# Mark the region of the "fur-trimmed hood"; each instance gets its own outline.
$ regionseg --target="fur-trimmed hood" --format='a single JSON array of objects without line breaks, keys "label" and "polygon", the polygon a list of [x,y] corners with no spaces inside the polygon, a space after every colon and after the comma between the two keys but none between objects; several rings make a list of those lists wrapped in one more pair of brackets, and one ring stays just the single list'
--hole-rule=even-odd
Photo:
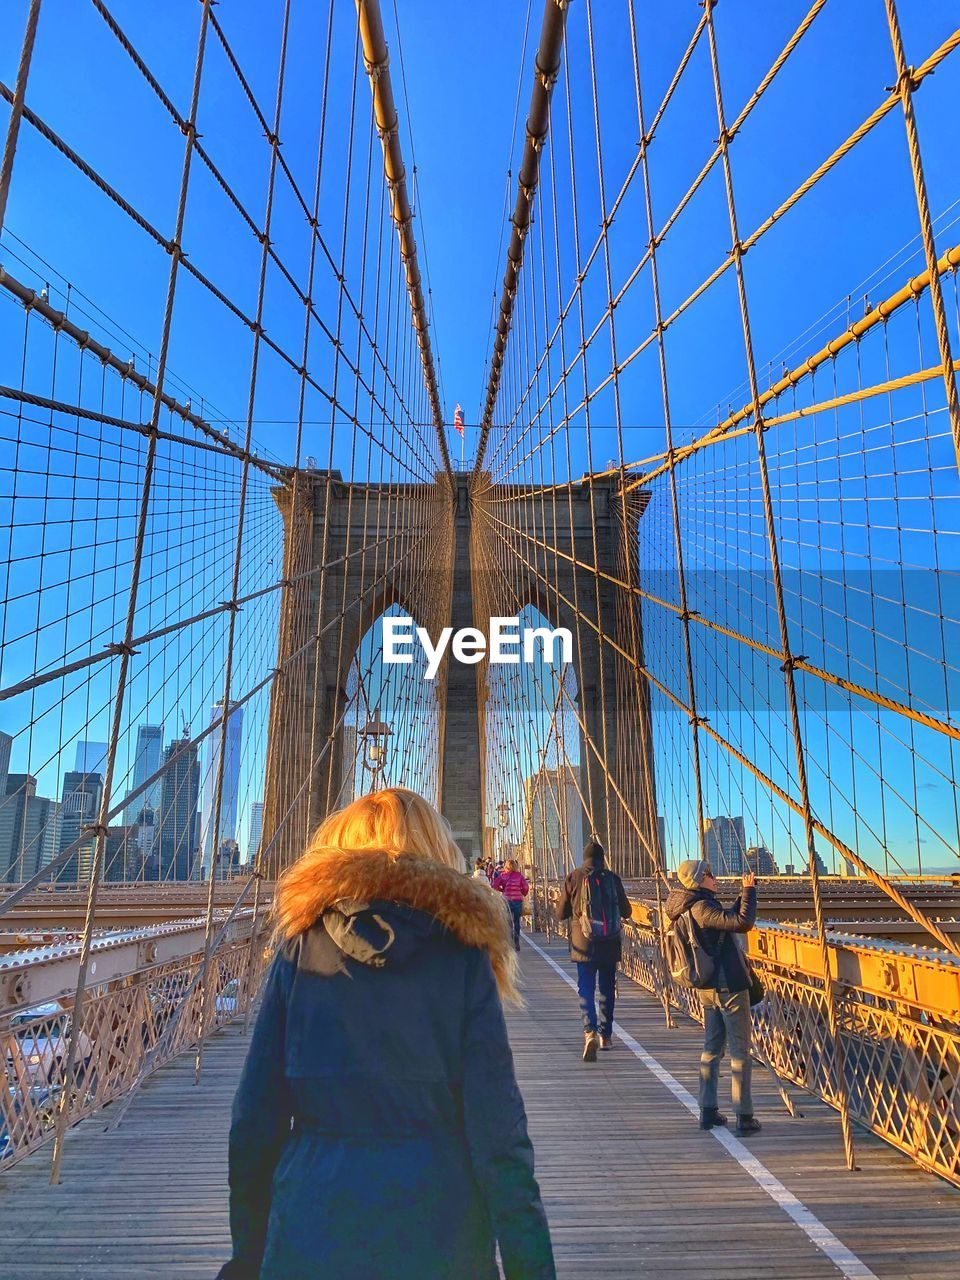
[{"label": "fur-trimmed hood", "polygon": [[[518,1004],[517,966],[507,910],[500,894],[493,893],[489,886],[437,861],[406,853],[394,855],[379,851],[350,851],[323,849],[307,855],[287,871],[277,887],[274,911],[280,937],[288,941],[310,929],[322,918],[327,932],[345,954],[364,963],[386,963],[397,933],[396,958],[428,937],[434,920],[466,946],[484,949],[489,956],[501,998]],[[376,915],[381,904],[396,904],[410,910],[391,914],[387,925]],[[417,922],[410,911],[428,918]]]}]

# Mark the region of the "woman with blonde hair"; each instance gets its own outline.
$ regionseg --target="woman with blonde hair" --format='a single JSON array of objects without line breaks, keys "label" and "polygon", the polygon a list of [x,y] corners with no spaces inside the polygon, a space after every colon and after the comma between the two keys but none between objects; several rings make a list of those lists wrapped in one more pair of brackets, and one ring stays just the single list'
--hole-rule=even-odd
[{"label": "woman with blonde hair", "polygon": [[468,876],[447,823],[425,799],[400,787],[363,797],[322,823],[304,854],[278,882],[274,905],[280,949],[272,963],[233,1111],[230,1139],[230,1209],[233,1253],[219,1280],[497,1280],[495,1248],[498,1243],[506,1280],[556,1280],[553,1257],[500,999],[517,1002],[516,961],[502,899]]}]

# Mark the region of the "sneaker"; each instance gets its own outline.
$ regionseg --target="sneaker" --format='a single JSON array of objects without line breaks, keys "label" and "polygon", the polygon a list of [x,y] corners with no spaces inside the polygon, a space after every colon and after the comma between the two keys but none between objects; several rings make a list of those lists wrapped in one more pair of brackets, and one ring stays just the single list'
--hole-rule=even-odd
[{"label": "sneaker", "polygon": [[735,1130],[736,1135],[740,1137],[747,1136],[760,1132],[762,1128],[761,1123],[752,1115],[742,1114],[744,1115],[738,1115]]},{"label": "sneaker", "polygon": [[612,1040],[612,1036],[608,1036],[604,1037],[601,1037],[600,1044],[600,1049],[604,1051],[609,1051],[612,1047],[613,1042]]},{"label": "sneaker", "polygon": [[700,1118],[700,1129],[707,1130],[717,1127],[725,1126],[727,1123],[727,1117],[716,1108],[713,1107],[701,1109]]},{"label": "sneaker", "polygon": [[598,1049],[600,1045],[600,1038],[597,1032],[593,1031],[585,1033],[583,1055],[583,1061],[591,1063],[596,1061]]}]

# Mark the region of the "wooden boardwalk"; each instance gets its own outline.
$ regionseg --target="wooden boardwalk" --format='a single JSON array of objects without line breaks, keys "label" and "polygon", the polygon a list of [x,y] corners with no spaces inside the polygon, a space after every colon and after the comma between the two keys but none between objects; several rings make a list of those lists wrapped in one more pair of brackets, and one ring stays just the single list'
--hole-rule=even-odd
[{"label": "wooden boardwalk", "polygon": [[[641,1276],[677,1280],[748,1280],[756,1276],[801,1280],[842,1275],[883,1280],[955,1280],[960,1273],[960,1194],[877,1140],[858,1133],[859,1173],[844,1169],[837,1116],[821,1104],[798,1094],[803,1119],[787,1116],[766,1073],[757,1072],[757,1107],[765,1132],[745,1144],[700,1132],[684,1102],[684,1090],[695,1091],[700,1032],[689,1022],[667,1031],[659,1008],[644,991],[623,981],[617,1019],[625,1036],[592,1067],[581,1063],[576,997],[561,974],[572,972],[561,946],[546,947],[537,935],[524,945],[523,967],[528,1007],[509,1019],[561,1280]],[[202,1084],[194,1088],[189,1057],[163,1068],[146,1084],[118,1130],[105,1130],[108,1113],[80,1124],[67,1138],[61,1187],[48,1188],[49,1148],[0,1177],[0,1270],[21,1280],[211,1280],[228,1251],[225,1163],[229,1109],[246,1046],[239,1029],[231,1027],[210,1042]]]}]

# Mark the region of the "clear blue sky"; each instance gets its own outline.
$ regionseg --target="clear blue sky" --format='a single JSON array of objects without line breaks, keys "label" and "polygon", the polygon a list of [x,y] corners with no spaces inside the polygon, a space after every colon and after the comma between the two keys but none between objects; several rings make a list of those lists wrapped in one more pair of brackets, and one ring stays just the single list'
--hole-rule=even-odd
[{"label": "clear blue sky", "polygon": [[[518,156],[542,6],[533,0],[524,64],[527,0],[495,0],[483,7],[430,0],[396,0],[401,38],[397,40],[393,0],[383,0],[408,171],[417,170],[417,233],[431,288],[433,335],[449,419],[458,400],[474,424],[482,402],[493,298],[504,268],[506,170]],[[897,110],[747,259],[754,338],[761,370],[800,359],[847,323],[862,307],[862,296],[883,297],[922,266],[902,118]],[[29,127],[24,126],[2,248],[7,268],[63,305],[66,280],[110,319],[83,321],[143,368],[156,353],[169,259]],[[45,0],[27,102],[166,235],[172,231],[182,139],[89,3]],[[832,0],[734,145],[741,232],[748,234],[877,105],[895,78],[882,0]],[[681,441],[745,398],[743,354],[730,275],[670,335],[674,423]],[[250,335],[186,280],[175,311],[169,369],[179,385],[238,433],[246,412]],[[261,218],[269,152],[219,48],[210,38],[198,123],[205,144],[255,218]],[[656,218],[664,219],[710,152],[717,133],[708,64],[700,48],[651,148]],[[206,172],[197,167],[188,204],[185,243],[192,260],[249,313],[254,309],[259,248]],[[728,117],[735,115],[809,5],[723,0],[715,12]],[[306,192],[312,192],[326,4],[295,2],[283,119],[284,155]],[[192,0],[115,0],[111,9],[181,112],[189,98],[199,6]],[[616,191],[636,152],[636,118],[622,3],[594,0],[608,196]],[[954,134],[960,59],[954,55],[916,96],[925,166],[941,249],[960,239]],[[723,259],[730,239],[717,171],[663,244],[660,259],[666,311]],[[272,116],[282,5],[258,0],[229,0],[216,10],[267,115]],[[641,70],[648,116],[654,111],[702,10],[692,1],[638,3]],[[327,166],[332,180],[321,190],[323,234],[338,243],[355,10],[337,0]],[[738,523],[733,464],[720,485],[706,467],[690,468],[691,561],[712,574]],[[958,564],[956,501],[937,506],[938,529],[903,535],[904,517],[891,507],[891,537],[869,548],[878,562],[920,569]],[[297,381],[273,359],[264,359],[255,411],[255,440],[264,452],[292,461]],[[138,704],[170,709],[186,696],[196,717],[207,713],[222,659],[222,633],[216,630],[192,652],[189,676],[170,650],[163,692],[139,692]],[[901,696],[905,685],[944,710],[943,655],[955,639],[918,620],[911,647],[941,660],[903,674],[903,643],[864,657]],[[653,361],[638,364],[624,391],[625,455],[640,458],[664,445],[659,384]],[[908,60],[920,63],[960,21],[957,0],[904,0],[900,7]],[[865,572],[867,546],[812,546],[802,516],[810,488],[798,495],[796,526],[783,529],[787,567],[819,573],[853,555]],[[215,517],[182,479],[167,516],[167,537],[184,564],[199,561],[201,543],[190,523]],[[591,151],[583,3],[573,0],[568,41],[583,157]],[[275,207],[274,244],[301,280],[308,246],[301,213],[285,193]],[[639,202],[628,203],[611,234],[615,278],[624,279],[647,239]],[[303,310],[271,276],[265,312],[266,330],[294,351]],[[19,383],[23,319],[6,302],[0,310],[0,380]],[[2,21],[0,78],[12,85],[27,0],[7,0]],[[309,401],[304,452],[326,458],[330,415],[318,397]],[[916,367],[916,335],[907,323],[891,328],[893,368]],[[269,614],[263,613],[245,649],[250,670],[269,665]],[[255,530],[263,546],[277,531],[265,484],[254,492]],[[600,217],[585,161],[580,232],[591,243]],[[231,568],[224,542],[203,585],[211,599],[222,599]],[[619,318],[625,341],[650,331],[647,295]],[[944,838],[955,848],[956,813],[941,775],[911,784],[941,788]],[[593,460],[602,466],[615,449],[600,405],[594,419]],[[92,723],[101,724],[110,686],[82,689]],[[315,289],[320,314],[332,315],[335,282],[327,272]],[[824,666],[838,635],[815,620],[807,643],[820,639]],[[235,474],[224,468],[213,483],[228,504],[235,499]],[[582,433],[573,433],[572,471],[578,475],[587,461]],[[51,374],[39,360],[26,381],[49,394]],[[841,510],[826,484],[818,496],[821,519]],[[738,617],[737,589],[725,586],[718,610]],[[941,464],[918,454],[895,462],[905,472]],[[864,350],[868,377],[882,377],[883,353]],[[719,767],[713,801],[727,806],[729,778]],[[263,553],[251,571],[264,584],[276,573]],[[196,603],[189,579],[177,592],[177,609]],[[757,529],[748,526],[742,543],[748,568]],[[711,542],[702,515],[709,502],[717,532]],[[927,592],[922,575],[896,593]],[[829,735],[810,725],[818,757]],[[360,81],[357,109],[369,111],[369,92]],[[57,390],[74,374],[66,355]],[[10,650],[15,672],[31,655]],[[348,469],[347,449],[336,447],[335,463]],[[590,328],[603,309],[593,293]],[[751,676],[725,674],[731,687]],[[653,541],[646,554],[670,553]],[[519,131],[514,123],[520,73]]]}]

